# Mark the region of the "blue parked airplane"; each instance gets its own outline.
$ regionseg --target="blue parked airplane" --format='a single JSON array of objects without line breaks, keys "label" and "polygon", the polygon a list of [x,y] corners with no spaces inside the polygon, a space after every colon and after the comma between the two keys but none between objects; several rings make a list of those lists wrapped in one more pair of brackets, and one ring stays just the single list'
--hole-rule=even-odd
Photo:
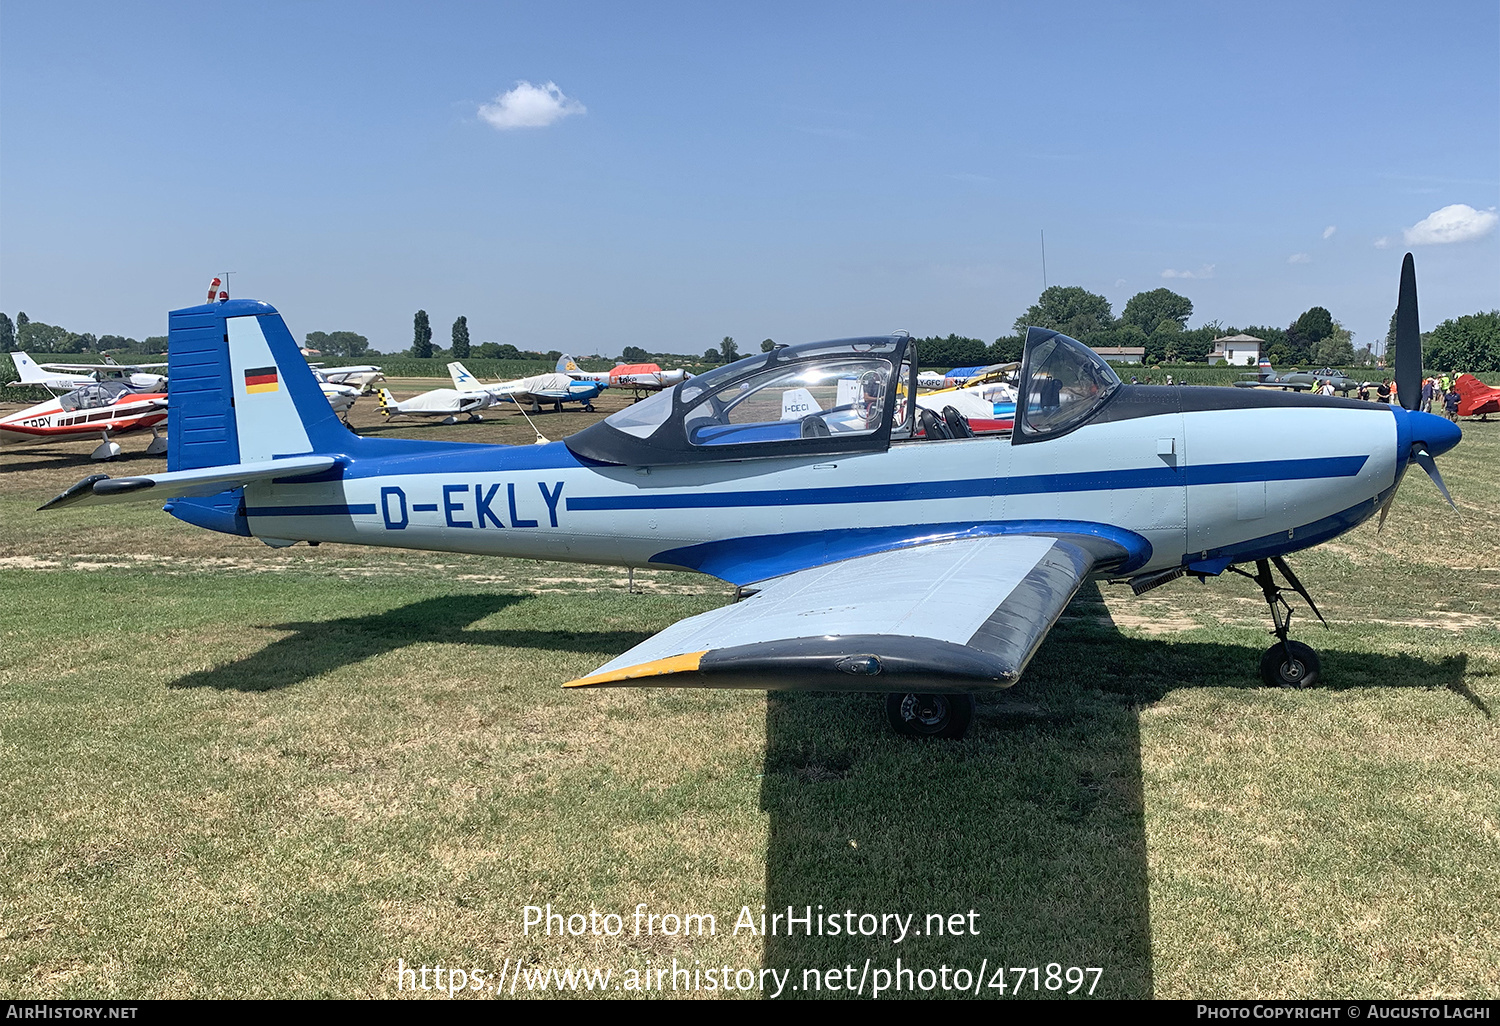
[{"label": "blue parked airplane", "polygon": [[[166,498],[165,510],[190,524],[281,545],[325,541],[699,571],[739,586],[738,602],[677,623],[572,684],[785,688],[886,692],[889,720],[903,734],[962,736],[973,711],[973,692],[1013,684],[1076,591],[1090,577],[1130,582],[1137,594],[1186,574],[1205,578],[1232,571],[1256,580],[1270,606],[1277,639],[1260,664],[1267,682],[1295,686],[1318,680],[1314,650],[1289,638],[1290,609],[1271,567],[1305,600],[1308,594],[1281,557],[1335,537],[1386,508],[1413,461],[1443,487],[1433,459],[1459,442],[1460,430],[1446,419],[1403,408],[1291,392],[1125,385],[1090,349],[1057,332],[1032,328],[1026,336],[1014,433],[967,436],[961,415],[944,422],[916,405],[916,344],[903,334],[779,347],[689,379],[557,443],[515,447],[355,436],[332,413],[280,315],[268,304],[236,299],[170,313],[169,471],[146,476],[86,478],[42,508]],[[1398,394],[1414,400],[1421,366],[1414,273],[1407,255],[1398,310]]]}]

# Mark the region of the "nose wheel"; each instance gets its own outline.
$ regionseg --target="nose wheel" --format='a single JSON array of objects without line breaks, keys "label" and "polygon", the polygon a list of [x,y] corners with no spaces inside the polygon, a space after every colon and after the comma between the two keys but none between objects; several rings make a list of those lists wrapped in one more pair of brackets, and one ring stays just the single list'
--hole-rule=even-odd
[{"label": "nose wheel", "polygon": [[1326,622],[1301,583],[1281,557],[1257,560],[1257,573],[1253,575],[1234,566],[1229,569],[1256,582],[1260,587],[1271,611],[1274,626],[1272,633],[1279,639],[1262,656],[1259,669],[1261,677],[1269,687],[1305,688],[1319,683],[1321,671],[1319,656],[1310,646],[1289,639],[1292,611],[1270,570],[1273,562],[1293,591],[1304,599],[1315,616],[1327,627]]},{"label": "nose wheel", "polygon": [[907,693],[891,693],[886,696],[887,717],[892,727],[899,735],[914,737],[962,738],[972,721],[976,702],[971,694]]},{"label": "nose wheel", "polygon": [[1303,643],[1288,640],[1271,646],[1264,654],[1260,663],[1260,675],[1267,684],[1275,687],[1298,688],[1310,687],[1318,682],[1320,675],[1320,660],[1315,650]]}]

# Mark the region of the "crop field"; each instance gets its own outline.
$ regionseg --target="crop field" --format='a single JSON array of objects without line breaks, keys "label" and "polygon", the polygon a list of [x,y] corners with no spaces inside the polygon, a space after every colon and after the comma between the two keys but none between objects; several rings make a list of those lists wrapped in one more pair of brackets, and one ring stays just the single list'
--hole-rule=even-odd
[{"label": "crop field", "polygon": [[[728,602],[731,588],[705,576],[620,569],[330,545],[281,549],[188,527],[147,503],[39,514],[35,507],[90,472],[92,441],[4,452],[0,475],[0,993],[17,998],[292,997],[447,997],[420,968],[463,969],[460,997],[554,996],[563,972],[609,970],[607,996],[754,997],[793,997],[869,996],[882,971],[909,996],[962,996],[920,984],[942,968],[982,997],[1066,997],[1073,967],[1097,997],[1493,997],[1500,989],[1500,424],[1473,421],[1440,466],[1462,512],[1455,516],[1419,469],[1408,475],[1381,535],[1373,523],[1289,560],[1329,620],[1326,631],[1299,605],[1293,634],[1323,654],[1324,681],[1303,691],[1265,688],[1256,675],[1270,620],[1257,588],[1244,579],[1180,580],[1140,597],[1104,582],[1084,588],[1015,688],[984,699],[966,741],[914,744],[888,732],[880,696],[630,689],[581,692],[560,687],[677,620]],[[365,433],[528,444],[535,436],[520,415],[504,411],[478,424],[380,423],[372,398],[359,400],[351,420]],[[591,423],[625,401],[609,395],[595,414],[547,412],[533,419],[554,440]],[[854,933],[786,934],[787,906],[857,926]],[[864,934],[860,915],[914,914],[909,935]],[[114,475],[164,466],[128,434]],[[594,924],[575,936],[564,920],[527,926],[529,905]]]}]

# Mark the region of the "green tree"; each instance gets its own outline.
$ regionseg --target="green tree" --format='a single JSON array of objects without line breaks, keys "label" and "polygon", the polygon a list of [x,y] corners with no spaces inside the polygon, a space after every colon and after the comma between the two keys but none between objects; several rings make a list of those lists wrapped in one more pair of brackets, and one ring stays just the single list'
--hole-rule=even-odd
[{"label": "green tree", "polygon": [[1479,313],[1446,320],[1423,337],[1424,362],[1428,367],[1445,371],[1480,372],[1500,371],[1500,309],[1484,313]]},{"label": "green tree", "polygon": [[141,352],[150,354],[165,355],[168,351],[169,336],[151,336],[142,341],[141,346]]},{"label": "green tree", "polygon": [[986,359],[988,363],[1007,363],[1020,361],[1024,347],[1024,336],[1023,335],[1004,336],[996,339],[986,350]]},{"label": "green tree", "polygon": [[710,364],[717,364],[721,362],[721,355],[718,349],[712,348],[708,348],[705,352],[702,358],[703,362]]},{"label": "green tree", "polygon": [[737,345],[732,337],[727,336],[722,339],[719,349],[723,363],[728,363],[737,360],[739,356]]},{"label": "green tree", "polygon": [[16,330],[18,341],[21,334],[29,322],[28,316],[22,311],[18,313],[16,320]]},{"label": "green tree", "polygon": [[1333,333],[1334,321],[1329,311],[1322,307],[1313,307],[1303,313],[1288,328],[1285,334],[1287,358],[1298,364],[1317,362],[1314,352],[1318,344]]},{"label": "green tree", "polygon": [[1352,365],[1356,357],[1353,342],[1353,333],[1336,321],[1332,321],[1333,327],[1329,335],[1320,340],[1311,347],[1309,362],[1321,367],[1340,367]]},{"label": "green tree", "polygon": [[917,340],[917,352],[920,365],[927,368],[950,368],[964,366],[984,365],[989,362],[999,362],[989,360],[989,349],[982,340],[950,334],[946,337],[930,337]]},{"label": "green tree", "polygon": [[417,310],[414,319],[414,340],[411,350],[411,356],[418,358],[430,358],[433,354],[431,341],[432,333],[428,316],[425,310]]},{"label": "green tree", "polygon": [[776,345],[773,339],[767,338],[760,345],[761,352],[766,353],[770,352],[775,349]]},{"label": "green tree", "polygon": [[1111,328],[1114,319],[1110,304],[1106,298],[1075,286],[1051,286],[1043,292],[1038,301],[1016,320],[1013,327],[1015,333],[1024,337],[1026,326],[1036,326],[1058,330],[1076,339]]},{"label": "green tree", "polygon": [[10,352],[15,349],[16,339],[14,324],[8,316],[0,311],[0,352]]},{"label": "green tree", "polygon": [[305,336],[304,347],[310,350],[316,350],[323,355],[347,357],[356,357],[364,355],[369,352],[368,339],[364,336],[348,330],[329,333],[321,332],[310,332]]},{"label": "green tree", "polygon": [[466,316],[459,316],[453,324],[451,336],[452,342],[452,355],[455,360],[469,359],[470,353],[470,339]]},{"label": "green tree", "polygon": [[1146,333],[1154,333],[1165,318],[1175,321],[1179,328],[1184,328],[1193,311],[1193,304],[1188,298],[1165,288],[1160,288],[1147,292],[1138,293],[1127,302],[1121,314],[1121,321],[1136,326]]},{"label": "green tree", "polygon": [[38,321],[28,321],[19,326],[17,344],[20,349],[28,353],[50,353],[75,351],[70,345],[76,337],[63,328]]},{"label": "green tree", "polygon": [[642,348],[634,346],[626,346],[622,352],[622,362],[627,363],[642,363],[649,362],[651,354]]}]

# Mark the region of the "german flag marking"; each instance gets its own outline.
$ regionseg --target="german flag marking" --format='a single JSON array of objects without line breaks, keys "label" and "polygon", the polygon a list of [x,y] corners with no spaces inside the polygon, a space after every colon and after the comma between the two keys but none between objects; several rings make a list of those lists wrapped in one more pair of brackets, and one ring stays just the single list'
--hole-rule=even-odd
[{"label": "german flag marking", "polygon": [[245,385],[247,393],[262,393],[279,391],[279,383],[277,367],[272,366],[244,370]]}]

